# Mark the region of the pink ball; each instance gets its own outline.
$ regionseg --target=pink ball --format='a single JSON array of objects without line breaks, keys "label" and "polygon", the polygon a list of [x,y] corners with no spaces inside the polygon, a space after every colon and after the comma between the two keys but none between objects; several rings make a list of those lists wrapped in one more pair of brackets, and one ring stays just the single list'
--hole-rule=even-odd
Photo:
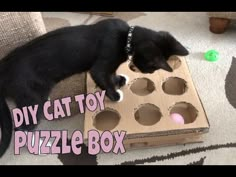
[{"label": "pink ball", "polygon": [[182,124],[184,124],[184,120],[183,116],[177,113],[173,113],[171,115],[171,119],[176,123],[184,125]]}]

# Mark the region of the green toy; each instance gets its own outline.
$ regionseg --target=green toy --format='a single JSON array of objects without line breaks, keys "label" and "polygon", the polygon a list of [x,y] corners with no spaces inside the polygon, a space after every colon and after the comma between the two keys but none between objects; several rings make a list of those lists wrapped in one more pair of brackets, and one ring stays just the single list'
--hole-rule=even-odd
[{"label": "green toy", "polygon": [[207,51],[204,55],[205,59],[208,61],[213,62],[218,60],[219,58],[219,52],[215,50],[211,50]]}]

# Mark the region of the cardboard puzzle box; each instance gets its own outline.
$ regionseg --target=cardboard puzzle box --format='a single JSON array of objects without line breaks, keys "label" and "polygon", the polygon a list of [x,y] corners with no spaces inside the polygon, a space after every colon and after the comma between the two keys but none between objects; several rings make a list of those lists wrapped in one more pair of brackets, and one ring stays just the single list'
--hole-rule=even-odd
[{"label": "cardboard puzzle box", "polygon": [[[115,131],[126,131],[124,145],[126,149],[133,149],[150,147],[202,142],[203,140],[203,135],[208,132],[210,126],[205,112],[200,99],[194,85],[184,57],[172,56],[168,62],[174,70],[173,72],[167,72],[163,70],[159,70],[151,74],[144,74],[132,71],[129,66],[128,62],[122,64],[116,73],[126,75],[130,78],[128,84],[121,88],[123,92],[124,97],[121,102],[111,102],[106,96],[105,101],[105,109],[101,111],[93,112],[86,111],[85,115],[84,132],[84,141],[87,142],[87,132],[93,129],[97,130],[101,133],[106,130]],[[87,78],[87,93],[93,93],[99,90],[98,89],[88,73]],[[169,117],[173,113],[179,113],[184,119],[184,124],[178,124]]]}]

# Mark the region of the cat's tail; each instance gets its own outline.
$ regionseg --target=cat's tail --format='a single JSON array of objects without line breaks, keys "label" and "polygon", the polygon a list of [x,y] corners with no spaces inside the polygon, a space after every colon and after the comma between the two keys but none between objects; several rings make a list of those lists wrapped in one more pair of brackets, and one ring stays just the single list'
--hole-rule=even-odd
[{"label": "cat's tail", "polygon": [[0,94],[0,126],[1,130],[0,147],[0,157],[2,157],[8,148],[10,144],[12,135],[13,127],[12,119],[11,116],[10,111],[6,102],[5,98]]}]

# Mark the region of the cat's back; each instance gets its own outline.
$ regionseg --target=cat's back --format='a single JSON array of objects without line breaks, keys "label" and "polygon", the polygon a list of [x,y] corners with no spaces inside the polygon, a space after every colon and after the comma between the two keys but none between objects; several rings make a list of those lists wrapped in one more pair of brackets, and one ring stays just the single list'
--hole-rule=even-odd
[{"label": "cat's back", "polygon": [[79,25],[81,26],[73,26],[61,28],[47,33],[32,40],[23,45],[18,47],[13,50],[6,56],[2,59],[0,61],[0,73],[4,73],[9,69],[13,70],[13,68],[19,67],[23,65],[29,64],[28,60],[32,60],[30,61],[37,60],[43,60],[47,58],[47,56],[53,55],[55,53],[59,51],[57,46],[67,46],[66,41],[76,40],[75,39],[75,35],[79,38],[79,34],[81,36],[86,36],[86,33],[89,33],[89,27],[84,25]]},{"label": "cat's back", "polygon": [[115,32],[127,32],[128,28],[129,30],[129,25],[124,21],[120,19],[112,18],[114,19],[108,19],[100,21],[95,24],[94,23],[94,28],[97,30],[103,30],[103,32],[108,32],[105,30],[111,31],[113,30]]},{"label": "cat's back", "polygon": [[[15,49],[8,54],[3,60],[10,60],[10,58],[16,58],[13,56],[18,56],[26,54],[32,51],[32,50],[36,51],[37,49],[42,51],[42,47],[47,48],[50,46],[57,46],[61,44],[61,45],[66,46],[67,43],[71,46],[76,43],[76,41],[80,42],[81,45],[81,41],[85,42],[90,40],[91,41],[104,37],[104,35],[107,35],[113,33],[126,33],[128,29],[128,25],[125,21],[118,19],[108,19],[97,22],[96,24],[86,25],[70,26],[61,28],[47,33],[34,39],[31,41]],[[82,41],[85,40],[86,38],[86,41]],[[20,58],[22,57],[17,57]]]},{"label": "cat's back", "polygon": [[80,34],[81,34],[86,30],[88,34],[89,30],[88,26],[82,25],[79,26],[70,26],[57,29],[53,31],[51,31],[43,35],[38,37],[27,43],[13,50],[8,56],[10,56],[15,55],[24,50],[28,50],[35,47],[39,45],[42,47],[43,47],[43,45],[47,44],[51,41],[52,41],[64,38],[64,39],[68,38],[72,38],[72,35],[73,37],[75,33]]},{"label": "cat's back", "polygon": [[[39,66],[43,66],[52,67],[59,65],[65,61],[69,65],[69,60],[77,57],[74,55],[79,55],[80,61],[88,61],[97,55],[97,51],[99,51],[99,47],[102,41],[111,41],[112,43],[116,40],[119,44],[118,48],[123,46],[126,41],[127,33],[129,26],[125,21],[118,19],[109,19],[100,21],[95,24],[89,25],[83,25],[68,27],[66,27],[49,32],[43,35],[12,51],[10,54],[0,61],[0,72],[2,70],[1,68],[5,68],[4,71],[13,70],[17,73],[23,73],[22,69],[34,70],[34,68],[39,68]],[[90,53],[87,52],[89,47]]]},{"label": "cat's back", "polygon": [[[124,32],[126,33],[129,28],[129,25],[124,21],[120,19],[108,19],[97,22],[96,24],[85,25],[69,26],[57,29],[53,31],[47,33],[34,39],[26,44],[16,49],[12,52],[11,53],[13,54],[19,50],[23,50],[24,48],[29,49],[29,47],[33,47],[36,45],[42,44],[43,43],[47,44],[49,40],[53,41],[54,39],[57,41],[61,39],[67,40],[74,39],[80,39],[80,40],[92,38],[96,38],[100,32],[106,32],[106,30],[111,31]],[[104,31],[99,31],[99,30],[103,30]]]}]

